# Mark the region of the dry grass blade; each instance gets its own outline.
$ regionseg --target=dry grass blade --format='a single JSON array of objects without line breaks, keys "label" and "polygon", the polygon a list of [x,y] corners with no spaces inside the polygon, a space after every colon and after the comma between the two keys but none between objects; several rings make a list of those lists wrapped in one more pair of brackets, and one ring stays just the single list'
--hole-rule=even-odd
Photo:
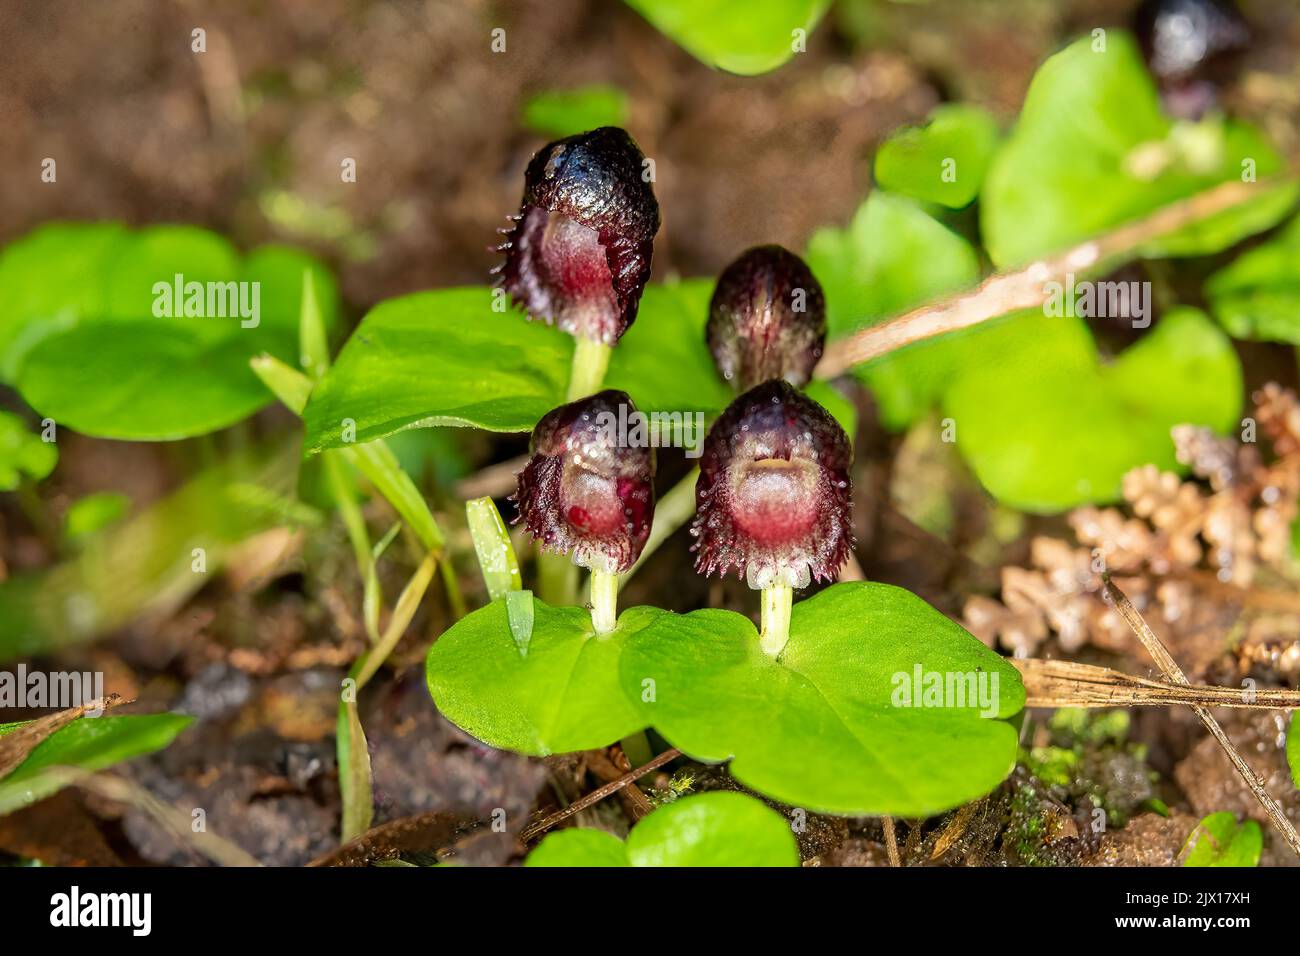
[{"label": "dry grass blade", "polygon": [[134,807],[150,816],[182,845],[191,848],[221,866],[258,867],[260,862],[234,843],[206,830],[194,831],[190,813],[160,800],[135,782],[109,773],[88,771],[74,767],[54,766],[41,771],[39,780],[50,785],[53,790],[74,786],[87,790],[107,799]]},{"label": "dry grass blade", "polygon": [[[1219,743],[1276,828],[1296,854],[1300,857],[1300,837],[1276,801],[1267,792],[1262,783],[1229,739],[1217,721],[1204,706],[1194,704],[1193,709],[1197,716]],[[1108,575],[1103,575],[1106,593],[1122,617],[1142,643],[1169,681],[1184,686],[1190,686],[1188,680],[1171,655],[1128,598],[1111,580]]]},{"label": "dry grass blade", "polygon": [[127,702],[118,695],[115,694],[30,721],[0,737],[0,778],[5,777],[21,764],[36,746],[56,732],[89,712],[103,712]]},{"label": "dry grass blade", "polygon": [[1085,708],[1136,706],[1198,705],[1248,709],[1300,709],[1300,691],[1283,689],[1252,689],[1186,684],[1135,677],[1108,668],[1066,661],[1025,658],[1010,661],[1021,673],[1027,696],[1026,706],[1048,708],[1074,707]]},{"label": "dry grass blade", "polygon": [[895,822],[892,816],[886,815],[881,817],[888,857],[890,866],[897,868],[902,866],[897,840]]},{"label": "dry grass blade", "polygon": [[940,835],[930,855],[932,861],[940,859],[957,841],[968,828],[972,817],[979,805],[980,801],[975,801],[961,806]]}]

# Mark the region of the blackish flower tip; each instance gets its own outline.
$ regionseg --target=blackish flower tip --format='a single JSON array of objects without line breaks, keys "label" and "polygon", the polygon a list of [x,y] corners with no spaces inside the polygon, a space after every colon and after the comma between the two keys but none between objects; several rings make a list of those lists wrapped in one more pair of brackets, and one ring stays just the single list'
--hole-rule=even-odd
[{"label": "blackish flower tip", "polygon": [[642,292],[650,274],[653,240],[660,223],[658,205],[644,167],[645,157],[626,131],[613,127],[604,127],[551,143],[534,155],[526,170],[524,195],[519,213],[501,248],[507,258],[499,269],[506,292],[533,318],[554,324],[568,333],[613,346],[635,320]]},{"label": "blackish flower tip", "polygon": [[1160,87],[1165,108],[1173,115],[1188,120],[1197,120],[1213,106],[1217,98],[1214,88],[1228,78],[1237,56],[1249,43],[1249,28],[1234,4],[1228,0],[1145,0],[1135,15],[1135,28],[1146,61]]},{"label": "blackish flower tip", "polygon": [[723,271],[713,293],[706,332],[707,342],[719,371],[742,392],[770,379],[783,379],[798,387],[807,383],[823,351],[826,328],[825,300],[822,288],[801,258],[774,244],[747,250]]},{"label": "blackish flower tip", "polygon": [[530,444],[531,459],[518,476],[517,505],[526,530],[548,550],[572,553],[575,564],[615,574],[627,570],[642,553],[654,516],[654,455],[652,447],[626,447],[620,444],[619,405],[627,406],[622,421],[626,421],[636,409],[626,392],[608,390],[582,400],[562,406],[544,416],[534,430]]},{"label": "blackish flower tip", "polygon": [[696,536],[697,570],[703,574],[743,572],[750,586],[757,589],[783,583],[796,588],[807,586],[811,579],[832,580],[852,549],[850,442],[843,429],[827,411],[783,381],[774,379],[739,396],[714,423],[705,440],[696,491],[697,513],[691,532]]}]

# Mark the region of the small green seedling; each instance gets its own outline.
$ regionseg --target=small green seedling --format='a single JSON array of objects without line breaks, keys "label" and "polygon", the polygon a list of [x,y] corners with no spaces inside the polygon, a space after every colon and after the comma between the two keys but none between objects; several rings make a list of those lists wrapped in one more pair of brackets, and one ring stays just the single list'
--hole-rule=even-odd
[{"label": "small green seedling", "polygon": [[799,852],[789,822],[755,798],[732,792],[713,792],[681,798],[650,813],[633,827],[626,841],[600,830],[570,829],[549,834],[529,856],[525,865],[532,867],[790,867],[799,865]]}]

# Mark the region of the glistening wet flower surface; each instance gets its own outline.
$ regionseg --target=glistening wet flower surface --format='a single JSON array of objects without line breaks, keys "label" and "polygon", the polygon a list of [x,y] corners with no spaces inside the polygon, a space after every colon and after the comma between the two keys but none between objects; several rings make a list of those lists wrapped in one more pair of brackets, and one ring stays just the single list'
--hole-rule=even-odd
[{"label": "glistening wet flower surface", "polygon": [[715,363],[722,376],[742,392],[770,379],[783,379],[798,387],[807,384],[822,353],[826,334],[826,308],[822,287],[803,260],[776,244],[749,248],[722,272],[712,297],[706,336]]},{"label": "glistening wet flower surface", "polygon": [[706,438],[697,488],[697,515],[691,532],[696,536],[697,570],[705,574],[725,574],[734,569],[754,588],[783,585],[795,588],[807,586],[812,579],[832,580],[852,548],[850,467],[852,455],[848,436],[827,411],[783,381],[770,381],[741,395],[717,420]]},{"label": "glistening wet flower surface", "polygon": [[550,143],[538,151],[527,167],[522,204],[500,248],[507,257],[498,269],[504,289],[532,318],[553,324],[572,335],[613,346],[636,318],[642,292],[650,274],[653,240],[660,223],[659,209],[647,171],[647,160],[630,136],[621,128],[605,127]]},{"label": "glistening wet flower surface", "polygon": [[539,422],[530,442],[531,458],[518,477],[517,501],[520,517],[529,533],[548,550],[572,553],[575,564],[610,573],[624,572],[637,560],[649,535],[654,509],[654,449],[618,445],[616,433],[607,424],[618,419],[620,406],[635,411],[631,398],[618,390],[608,390],[553,410]]}]

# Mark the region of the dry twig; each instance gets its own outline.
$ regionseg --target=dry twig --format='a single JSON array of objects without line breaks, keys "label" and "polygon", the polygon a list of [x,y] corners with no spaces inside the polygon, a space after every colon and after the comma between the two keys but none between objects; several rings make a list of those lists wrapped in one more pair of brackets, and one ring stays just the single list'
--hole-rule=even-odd
[{"label": "dry twig", "polygon": [[1164,207],[1147,217],[1080,244],[1055,256],[1035,261],[1017,272],[993,275],[970,292],[921,307],[889,321],[860,330],[855,334],[828,344],[815,373],[818,378],[833,378],[855,365],[921,340],[973,326],[1018,310],[1040,307],[1048,297],[1046,283],[1053,281],[1065,282],[1067,274],[1088,272],[1116,260],[1136,255],[1143,245],[1244,202],[1270,184],[1230,181],[1187,199]]},{"label": "dry twig", "polygon": [[[1265,789],[1263,784],[1231,742],[1217,721],[1204,706],[1193,704],[1193,711],[1219,743],[1276,828],[1296,854],[1300,857],[1300,838],[1279,805]],[[1187,687],[1190,683],[1168,650],[1151,629],[1129,599],[1113,582],[1108,575],[1103,575],[1105,590],[1118,611],[1155,661],[1161,671],[1170,682]]]},{"label": "dry twig", "polygon": [[530,825],[523,830],[520,838],[525,844],[536,836],[616,792],[681,755],[680,751],[672,747],[645,764],[575,801],[567,807],[552,814],[542,820]]}]

